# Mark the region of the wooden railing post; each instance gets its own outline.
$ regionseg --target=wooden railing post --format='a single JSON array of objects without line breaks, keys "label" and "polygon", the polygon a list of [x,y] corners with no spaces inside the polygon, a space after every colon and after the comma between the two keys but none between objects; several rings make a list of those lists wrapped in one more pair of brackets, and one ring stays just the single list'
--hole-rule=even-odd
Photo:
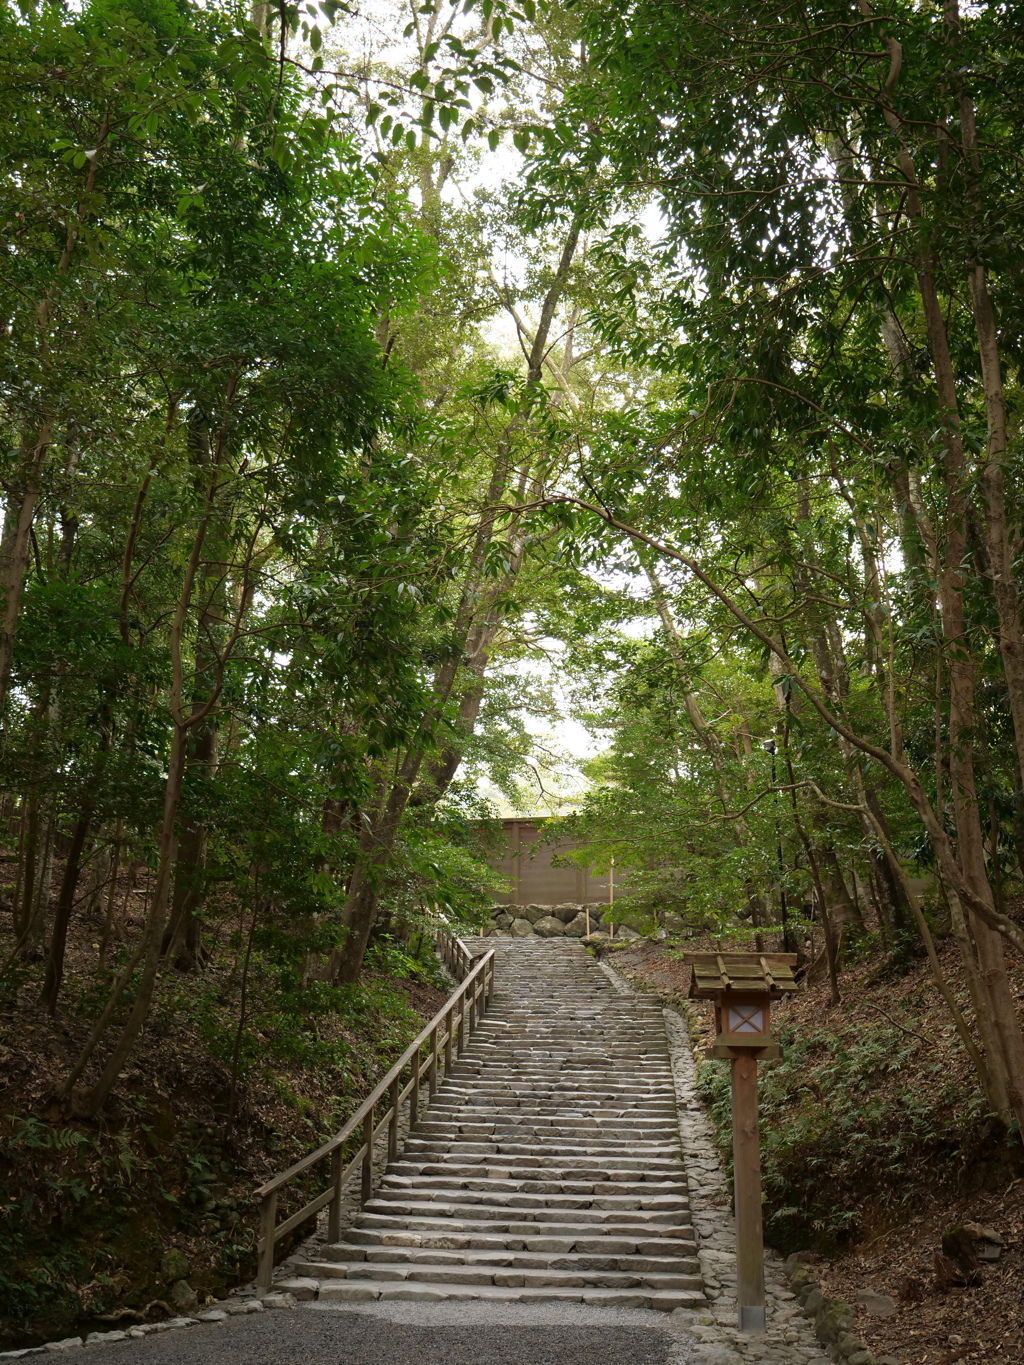
[{"label": "wooden railing post", "polygon": [[400,1075],[396,1075],[391,1083],[390,1092],[391,1111],[388,1132],[388,1163],[393,1163],[397,1159],[399,1128],[399,1111]]},{"label": "wooden railing post", "polygon": [[455,1006],[453,1002],[446,1013],[445,1026],[446,1033],[444,1045],[444,1064],[445,1078],[449,1075],[452,1065],[453,1033],[453,1023]]},{"label": "wooden railing post", "polygon": [[437,1089],[438,1081],[439,1039],[439,1028],[436,1024],[431,1030],[430,1039],[430,1058],[428,1068],[428,1089],[429,1099],[433,1099]]},{"label": "wooden railing post", "polygon": [[341,1233],[340,1222],[342,1199],[343,1147],[339,1144],[331,1154],[331,1180],[334,1192],[329,1206],[327,1240],[329,1244],[339,1242]]},{"label": "wooden railing post", "polygon": [[272,1285],[275,1255],[275,1241],[277,1198],[277,1191],[273,1190],[263,1197],[260,1214],[260,1235],[262,1244],[259,1255],[257,1287],[259,1293],[268,1293]]},{"label": "wooden railing post", "polygon": [[421,1064],[422,1060],[421,1051],[417,1050],[413,1062],[412,1088],[409,1096],[410,1130],[417,1124],[419,1111],[419,1097],[421,1078]]},{"label": "wooden railing post", "polygon": [[363,1133],[365,1148],[362,1165],[361,1176],[361,1202],[366,1203],[372,1196],[372,1171],[374,1139],[374,1128],[375,1106],[371,1106],[364,1118],[363,1127]]}]

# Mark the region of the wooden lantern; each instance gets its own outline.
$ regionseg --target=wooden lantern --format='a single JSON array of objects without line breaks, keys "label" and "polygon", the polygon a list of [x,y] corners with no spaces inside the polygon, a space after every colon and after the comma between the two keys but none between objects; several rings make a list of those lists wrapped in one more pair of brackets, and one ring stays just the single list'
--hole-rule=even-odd
[{"label": "wooden lantern", "polygon": [[734,1197],[737,1243],[737,1291],[739,1328],[748,1331],[765,1330],[762,1205],[757,1093],[757,1061],[780,1058],[783,1052],[770,1036],[770,1004],[799,989],[792,972],[797,962],[796,954],[712,953],[685,953],[684,962],[692,968],[689,998],[713,1000],[715,1007],[717,1042],[705,1052],[707,1056],[731,1061],[734,1165]]}]

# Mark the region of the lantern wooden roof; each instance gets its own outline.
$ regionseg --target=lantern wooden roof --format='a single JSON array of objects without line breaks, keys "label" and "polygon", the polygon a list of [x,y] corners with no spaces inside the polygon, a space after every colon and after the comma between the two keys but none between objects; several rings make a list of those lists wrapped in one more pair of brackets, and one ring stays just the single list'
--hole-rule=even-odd
[{"label": "lantern wooden roof", "polygon": [[717,998],[724,992],[747,992],[768,993],[772,999],[779,999],[799,989],[792,972],[798,961],[797,954],[719,953],[685,953],[683,961],[693,968],[689,998]]}]

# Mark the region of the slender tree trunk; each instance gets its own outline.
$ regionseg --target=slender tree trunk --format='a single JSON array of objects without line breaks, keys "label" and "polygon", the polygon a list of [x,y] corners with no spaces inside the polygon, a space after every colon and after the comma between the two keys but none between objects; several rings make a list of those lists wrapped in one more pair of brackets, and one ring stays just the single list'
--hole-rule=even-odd
[{"label": "slender tree trunk", "polygon": [[837,934],[841,935],[846,925],[852,925],[859,930],[865,929],[863,917],[859,906],[849,892],[834,848],[819,846],[816,851],[816,857],[820,864],[824,864],[829,871],[826,888],[832,906],[836,907],[835,919],[837,927]]},{"label": "slender tree trunk", "polygon": [[[76,1112],[93,1118],[102,1107],[118,1079],[149,1014],[155,990],[170,899],[176,844],[176,827],[184,776],[190,728],[203,720],[218,697],[224,667],[242,626],[238,619],[218,666],[217,684],[208,704],[186,716],[184,709],[185,680],[183,650],[187,620],[217,493],[220,467],[226,451],[227,420],[238,381],[237,369],[229,378],[225,391],[223,420],[209,474],[203,510],[184,573],[170,633],[171,683],[167,701],[173,725],[159,840],[157,870],[150,907],[136,960],[142,962],[142,971],[130,1014],[97,1081],[87,1092],[73,1101]],[[131,976],[127,972],[122,975],[102,1017],[63,1088],[64,1095],[79,1078]],[[245,576],[248,581],[250,559],[247,555]]]},{"label": "slender tree trunk", "polygon": [[17,853],[16,877],[12,895],[12,924],[15,942],[19,942],[23,929],[21,896],[24,879],[25,861],[28,824],[27,820],[28,802],[23,796],[21,804]]},{"label": "slender tree trunk", "polygon": [[988,1076],[987,1094],[993,1109],[1008,1125],[1011,1115],[1008,1084],[1001,1046],[995,1032],[990,1001],[980,974],[975,948],[959,898],[953,890],[943,887],[950,913],[951,928],[959,950],[978,1030],[984,1050]]},{"label": "slender tree trunk", "polygon": [[0,542],[0,592],[3,598],[3,608],[0,620],[0,721],[3,715],[10,683],[16,629],[22,594],[31,554],[31,531],[39,498],[41,474],[53,432],[53,418],[48,418],[37,434],[22,446],[18,470],[7,490],[7,504],[2,538]]},{"label": "slender tree trunk", "polygon": [[365,822],[361,831],[356,862],[348,890],[343,920],[346,936],[341,949],[331,956],[331,975],[338,984],[353,983],[358,979],[375,919],[380,879],[391,856],[398,831],[422,757],[421,753],[409,755],[396,781],[390,787],[377,814]]},{"label": "slender tree trunk", "polygon": [[[364,823],[343,913],[346,938],[341,948],[331,955],[330,971],[337,982],[354,982],[358,977],[375,919],[380,877],[390,857],[404,813],[442,713],[451,696],[460,670],[467,663],[462,653],[478,634],[480,653],[487,653],[487,630],[494,599],[483,588],[486,559],[495,534],[500,502],[512,475],[513,437],[522,420],[518,415],[511,420],[499,442],[452,629],[452,637],[460,650],[438,669],[434,681],[434,697],[419,734],[409,745],[392,788]],[[565,289],[579,240],[580,222],[575,219],[568,229],[555,273],[543,300],[538,325],[528,353],[526,385],[529,394],[540,387],[555,312]],[[522,547],[512,547],[515,574],[522,562]],[[475,680],[466,691],[472,695]]]},{"label": "slender tree trunk", "polygon": [[[909,916],[910,910],[900,882],[883,853],[873,852],[872,856],[876,878],[883,889],[891,911],[891,920],[894,930],[898,934],[904,933],[910,929]],[[864,793],[865,802],[873,819],[882,829],[887,840],[891,836],[877,794],[872,788],[865,786]]]},{"label": "slender tree trunk", "polygon": [[180,724],[175,724],[168,767],[161,832],[158,847],[158,866],[149,915],[143,936],[142,971],[129,1016],[100,1075],[92,1087],[74,1102],[75,1113],[92,1118],[99,1112],[117,1081],[147,1018],[152,1003],[161,956],[160,952],[169,899],[174,856],[175,826],[184,772],[187,729]]},{"label": "slender tree trunk", "polygon": [[92,809],[85,809],[76,822],[66,861],[56,908],[47,958],[45,978],[40,1000],[51,1016],[55,1014],[63,977],[67,937],[78,881],[81,858],[91,826]]},{"label": "slender tree trunk", "polygon": [[992,1075],[973,1038],[951,990],[945,979],[930,930],[908,878],[893,850],[883,826],[871,812],[870,817],[875,827],[876,833],[895,876],[901,881],[906,899],[916,920],[926,951],[934,982],[952,1017],[958,1034],[973,1063],[975,1070],[988,1098],[992,1103]]},{"label": "slender tree trunk", "polygon": [[[942,416],[944,451],[942,469],[946,495],[943,559],[937,582],[949,671],[949,760],[959,868],[975,904],[994,910],[984,859],[984,844],[976,791],[972,746],[975,723],[973,655],[964,629],[963,568],[966,556],[967,488],[968,473],[960,422],[955,374],[936,278],[935,246],[923,234],[917,261],[917,280]],[[1024,1039],[1006,974],[1001,937],[971,908],[971,917],[983,983],[987,989],[1009,1084],[1011,1106],[1024,1132]],[[990,457],[986,465],[987,514],[999,553],[1006,511],[1000,504],[1001,484],[990,450],[1005,450],[1005,409],[1001,410],[1001,386],[990,300],[975,271],[972,287],[989,418]],[[908,217],[920,228],[924,221],[918,180],[898,115],[887,102],[882,110],[897,143],[897,158],[905,180]],[[890,99],[898,81],[903,53],[898,40],[888,37],[883,41],[891,61],[885,92]],[[1015,625],[1009,619],[1004,668],[1008,657],[1013,671],[1021,658],[1019,608]],[[1013,587],[1012,576],[999,584],[1005,606],[1012,617],[1014,605],[1007,590]],[[871,10],[867,0],[860,0],[862,10]],[[998,572],[1007,573],[1012,567],[1006,562]]]},{"label": "slender tree trunk", "polygon": [[28,960],[38,960],[42,955],[51,900],[54,844],[56,832],[55,821],[56,795],[50,792],[40,804],[35,852],[35,872],[25,929],[19,947],[20,956]]},{"label": "slender tree trunk", "polygon": [[99,950],[99,965],[102,970],[105,966],[112,931],[121,851],[121,828],[118,824],[109,875],[109,882],[104,921]]}]

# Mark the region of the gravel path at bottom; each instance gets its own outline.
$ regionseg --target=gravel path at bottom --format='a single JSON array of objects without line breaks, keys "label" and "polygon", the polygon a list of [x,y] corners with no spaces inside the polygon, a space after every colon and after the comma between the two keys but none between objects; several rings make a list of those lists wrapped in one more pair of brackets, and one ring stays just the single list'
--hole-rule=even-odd
[{"label": "gravel path at bottom", "polygon": [[88,1347],[88,1365],[148,1365],[668,1365],[670,1349],[676,1345],[662,1315],[636,1310],[604,1310],[575,1305],[486,1305],[451,1302],[440,1304],[407,1304],[339,1309],[312,1307],[235,1318],[218,1325],[151,1336],[137,1341]]}]

